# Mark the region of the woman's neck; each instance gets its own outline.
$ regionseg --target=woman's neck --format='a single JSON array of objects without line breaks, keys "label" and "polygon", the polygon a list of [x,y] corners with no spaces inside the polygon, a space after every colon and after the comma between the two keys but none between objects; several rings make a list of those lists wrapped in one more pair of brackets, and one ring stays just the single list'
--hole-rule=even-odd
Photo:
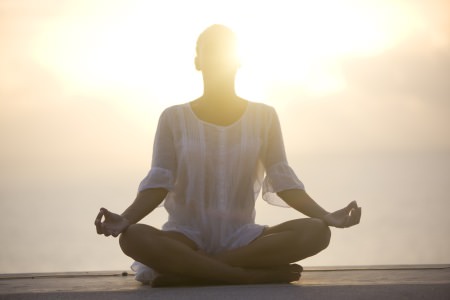
[{"label": "woman's neck", "polygon": [[216,85],[209,84],[205,84],[202,99],[218,103],[223,102],[230,102],[230,100],[233,100],[238,98],[237,94],[236,94],[234,86],[234,82],[229,84],[225,84],[221,83]]}]

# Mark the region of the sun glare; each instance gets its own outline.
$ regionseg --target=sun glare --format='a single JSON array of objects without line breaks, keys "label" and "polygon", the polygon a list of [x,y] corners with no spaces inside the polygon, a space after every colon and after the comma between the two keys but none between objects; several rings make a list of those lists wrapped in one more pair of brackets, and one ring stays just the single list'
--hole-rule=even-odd
[{"label": "sun glare", "polygon": [[[374,55],[384,50],[408,33],[418,21],[417,15],[402,6],[390,2],[322,1],[264,1],[256,7],[246,2],[231,1],[228,6],[219,7],[206,16],[192,7],[214,7],[206,1],[195,1],[184,8],[191,8],[192,13],[182,8],[175,10],[167,2],[131,1],[107,3],[100,2],[93,8],[91,2],[80,2],[75,13],[52,21],[43,28],[33,44],[34,54],[39,62],[59,74],[70,84],[87,89],[121,88],[151,94],[165,98],[168,93],[175,102],[186,100],[185,94],[193,95],[198,87],[198,77],[193,76],[194,72],[193,60],[195,41],[201,30],[213,23],[222,23],[231,27],[239,36],[242,67],[239,76],[238,89],[246,96],[264,102],[270,90],[277,87],[294,86],[312,94],[326,94],[345,89],[345,81],[339,69],[339,59],[346,55]],[[158,14],[155,9],[172,13],[170,22],[165,13]],[[180,88],[174,89],[170,86],[175,80]],[[82,11],[90,11],[83,16]]]}]

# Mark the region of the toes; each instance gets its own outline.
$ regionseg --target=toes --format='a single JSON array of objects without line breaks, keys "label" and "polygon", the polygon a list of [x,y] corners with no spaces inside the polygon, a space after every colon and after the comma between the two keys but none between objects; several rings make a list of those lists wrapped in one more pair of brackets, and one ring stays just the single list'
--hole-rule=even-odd
[{"label": "toes", "polygon": [[290,281],[298,281],[300,279],[302,271],[303,271],[303,267],[301,265],[295,264],[291,264],[290,267],[291,272],[292,276],[292,280]]},{"label": "toes", "polygon": [[292,271],[301,273],[303,271],[303,267],[300,265],[296,264],[292,264],[291,263],[290,268]]}]

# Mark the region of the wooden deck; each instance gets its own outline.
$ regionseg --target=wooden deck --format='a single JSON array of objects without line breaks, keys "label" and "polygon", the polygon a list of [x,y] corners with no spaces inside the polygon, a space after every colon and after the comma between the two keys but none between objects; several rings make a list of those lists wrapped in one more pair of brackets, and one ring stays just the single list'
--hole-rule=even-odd
[{"label": "wooden deck", "polygon": [[167,288],[152,288],[135,281],[132,274],[126,271],[108,272],[45,273],[31,274],[0,274],[0,299],[152,299],[256,299],[260,300],[269,299],[380,299],[384,300],[393,299],[450,299],[450,265],[425,265],[423,266],[392,266],[336,268],[306,268],[299,282],[288,284],[225,286],[187,287]]}]

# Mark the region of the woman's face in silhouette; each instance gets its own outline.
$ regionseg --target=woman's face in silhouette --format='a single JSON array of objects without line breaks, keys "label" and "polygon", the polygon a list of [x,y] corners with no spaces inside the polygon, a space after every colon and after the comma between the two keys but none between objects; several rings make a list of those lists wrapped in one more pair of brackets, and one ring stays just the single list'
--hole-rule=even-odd
[{"label": "woman's face in silhouette", "polygon": [[206,75],[234,75],[239,67],[239,62],[236,49],[236,44],[235,39],[229,36],[223,36],[219,35],[215,36],[207,37],[200,41],[197,47],[196,68],[201,71]]}]

